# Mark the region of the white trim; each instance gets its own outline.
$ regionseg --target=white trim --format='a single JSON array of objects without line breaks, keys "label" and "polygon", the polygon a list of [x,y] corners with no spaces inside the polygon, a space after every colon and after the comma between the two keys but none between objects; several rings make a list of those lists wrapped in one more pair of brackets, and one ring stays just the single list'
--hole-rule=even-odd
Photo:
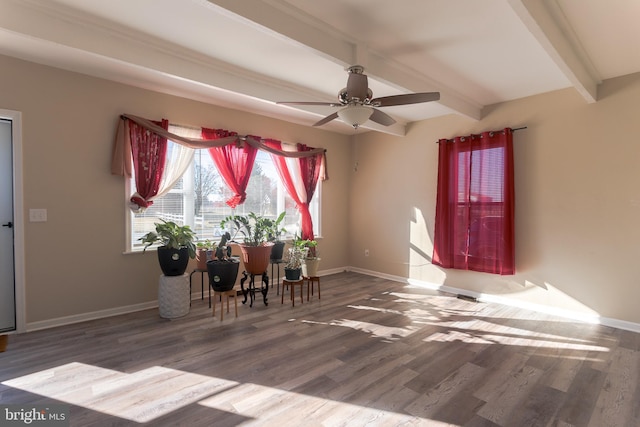
[{"label": "white trim", "polygon": [[109,317],[145,310],[156,308],[158,307],[158,300],[132,305],[97,311],[68,316],[45,320],[43,321],[31,322],[27,324],[27,332],[61,326]]},{"label": "white trim", "polygon": [[[340,273],[345,271],[358,273],[434,290],[455,295],[464,295],[476,298],[479,302],[500,304],[557,316],[586,323],[596,324],[634,332],[640,332],[640,324],[621,320],[603,317],[586,315],[587,314],[542,305],[524,302],[498,296],[479,293],[463,289],[392,275],[354,267],[343,267],[320,271],[318,276],[323,276]],[[26,331],[32,331],[71,324],[156,308],[158,304],[157,300],[150,302],[64,317],[31,323],[27,324]],[[193,286],[191,300],[201,300],[200,290]],[[205,300],[209,298],[205,288]]]},{"label": "white trim", "polygon": [[595,324],[636,332],[640,332],[640,324],[617,319],[598,316],[554,307],[517,300],[489,294],[485,294],[459,288],[392,275],[354,267],[348,267],[347,271],[355,272],[381,278],[448,293],[455,295],[463,295],[472,297],[481,302],[488,303],[494,303],[533,311],[557,316],[586,323]]},{"label": "white trim", "polygon": [[13,203],[14,243],[14,276],[15,284],[16,328],[14,332],[19,333],[26,331],[25,324],[26,303],[25,294],[25,267],[24,260],[25,256],[24,219],[23,163],[22,140],[22,113],[18,111],[0,109],[0,118],[8,119],[12,121],[12,149],[13,157],[12,161],[13,173]]},{"label": "white trim", "polygon": [[[148,302],[120,307],[68,316],[28,323],[24,332],[29,332],[83,322],[146,310],[153,309],[158,307],[158,300]],[[191,296],[192,301],[201,300],[201,289],[196,285],[200,283],[194,280]],[[320,271],[319,276],[334,274],[347,271],[346,268],[339,268],[335,269]],[[205,281],[204,297],[203,301],[208,301],[207,284]]]}]

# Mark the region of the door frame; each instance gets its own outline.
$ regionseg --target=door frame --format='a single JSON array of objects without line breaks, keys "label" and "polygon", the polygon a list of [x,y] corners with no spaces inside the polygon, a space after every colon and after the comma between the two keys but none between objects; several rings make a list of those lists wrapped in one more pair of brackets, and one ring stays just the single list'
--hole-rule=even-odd
[{"label": "door frame", "polygon": [[14,254],[15,301],[16,313],[16,330],[8,333],[17,333],[26,332],[26,321],[25,317],[26,309],[25,286],[25,267],[24,260],[25,256],[24,219],[23,165],[22,140],[22,113],[18,111],[0,109],[0,118],[12,121],[12,146],[13,194]]}]

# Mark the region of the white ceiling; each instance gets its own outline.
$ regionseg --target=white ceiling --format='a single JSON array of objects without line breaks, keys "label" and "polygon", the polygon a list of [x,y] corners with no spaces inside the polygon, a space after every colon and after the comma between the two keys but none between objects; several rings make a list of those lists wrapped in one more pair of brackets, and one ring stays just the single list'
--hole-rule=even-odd
[{"label": "white ceiling", "polygon": [[[368,121],[358,132],[373,129],[403,136],[408,122],[449,114],[460,114],[480,120],[483,106],[573,86],[589,102],[597,102],[597,88],[602,80],[640,71],[640,24],[640,0],[627,0],[215,0],[0,0],[0,53],[11,56],[176,95],[264,115],[309,126],[337,109],[330,107],[295,107],[276,105],[274,101],[337,101],[337,92],[347,84],[346,66],[363,64],[375,97],[415,92],[440,91],[439,102],[383,108],[399,122],[387,128]],[[357,131],[336,119],[323,127],[346,135]]]}]

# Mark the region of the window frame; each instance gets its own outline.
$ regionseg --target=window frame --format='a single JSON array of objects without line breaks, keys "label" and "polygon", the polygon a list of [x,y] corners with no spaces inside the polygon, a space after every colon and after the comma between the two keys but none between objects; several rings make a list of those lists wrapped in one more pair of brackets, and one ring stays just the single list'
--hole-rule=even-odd
[{"label": "window frame", "polygon": [[[125,176],[124,182],[125,204],[125,249],[124,253],[139,253],[144,251],[143,245],[137,245],[133,238],[133,224],[135,220],[135,213],[129,208],[131,195],[135,189],[132,176]],[[183,206],[191,205],[195,196],[195,181],[192,177],[196,166],[196,155],[189,167],[185,172],[182,181],[184,187],[180,190],[171,189],[164,197],[170,194],[182,193]],[[314,235],[316,239],[321,238],[321,212],[322,190],[322,180],[318,180],[317,186],[310,206],[310,210],[313,221]],[[285,199],[289,197],[280,178],[279,174],[270,177],[277,182],[278,190],[278,198],[276,215],[285,210]],[[191,208],[190,212],[183,207],[183,213],[184,223],[189,225],[195,229],[195,210]],[[289,210],[288,214],[295,212],[297,218],[296,223],[298,227],[296,232],[299,233],[300,216],[296,207],[294,210]],[[288,231],[282,240],[289,240],[293,237],[293,233]],[[263,151],[259,151],[258,156],[262,153],[266,155],[269,160],[271,160],[271,155]],[[185,196],[191,187],[191,201]],[[243,205],[239,205],[233,212],[242,209]],[[159,244],[154,244],[149,248],[156,248]],[[241,241],[241,236],[237,236],[236,240]],[[282,145],[292,145],[283,141]],[[208,237],[199,237],[203,240]],[[216,240],[217,236],[212,238]]]}]

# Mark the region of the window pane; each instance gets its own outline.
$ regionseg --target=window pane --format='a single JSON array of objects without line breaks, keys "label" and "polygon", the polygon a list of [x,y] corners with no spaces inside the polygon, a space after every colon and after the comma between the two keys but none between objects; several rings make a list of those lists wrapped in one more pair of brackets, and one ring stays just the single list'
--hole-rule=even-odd
[{"label": "window pane", "polygon": [[[143,246],[138,240],[144,234],[155,229],[154,224],[162,219],[180,224],[189,224],[196,233],[199,240],[209,239],[217,241],[221,233],[219,226],[221,220],[235,212],[224,202],[233,196],[214,164],[207,150],[197,150],[191,167],[168,194],[154,200],[153,204],[145,212],[128,215],[131,226],[130,250],[141,250]],[[300,233],[300,217],[293,200],[284,189],[270,155],[262,151],[258,151],[247,189],[246,202],[236,207],[235,214],[258,213],[275,220],[283,210],[287,212],[283,226],[287,231],[284,239]],[[314,196],[310,209],[314,224],[314,233],[318,235],[319,225],[319,204],[320,192],[318,187]],[[128,197],[135,191],[133,180],[130,180]],[[179,133],[179,127],[170,126],[170,132]]]}]

